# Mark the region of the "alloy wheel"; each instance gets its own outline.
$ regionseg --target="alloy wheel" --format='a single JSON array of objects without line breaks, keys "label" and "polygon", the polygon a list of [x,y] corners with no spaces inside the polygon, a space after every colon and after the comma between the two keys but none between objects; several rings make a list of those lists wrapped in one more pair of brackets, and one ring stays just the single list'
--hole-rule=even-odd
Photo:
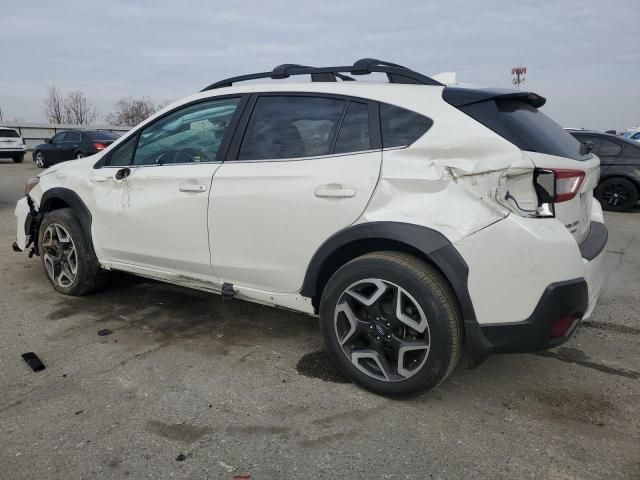
[{"label": "alloy wheel", "polygon": [[82,152],[78,152],[76,155],[76,159],[80,159],[85,157],[85,156]]},{"label": "alloy wheel", "polygon": [[356,282],[343,291],[336,306],[334,320],[335,333],[343,353],[355,367],[367,375],[378,380],[393,382],[405,380],[420,371],[427,360],[430,349],[430,334],[429,323],[423,310],[418,303],[405,289],[384,279],[370,278]]},{"label": "alloy wheel", "polygon": [[606,189],[602,193],[602,198],[606,204],[612,207],[617,207],[624,204],[630,199],[631,193],[628,189],[627,186],[622,183],[612,182],[608,184]]},{"label": "alloy wheel", "polygon": [[38,167],[42,168],[44,165],[44,161],[42,152],[37,152],[35,156],[35,162]]},{"label": "alloy wheel", "polygon": [[43,250],[43,258],[46,270],[51,279],[60,286],[66,288],[73,284],[76,278],[78,269],[78,261],[76,247],[70,235],[66,229],[59,224],[53,223],[47,227],[43,236],[42,244]]}]

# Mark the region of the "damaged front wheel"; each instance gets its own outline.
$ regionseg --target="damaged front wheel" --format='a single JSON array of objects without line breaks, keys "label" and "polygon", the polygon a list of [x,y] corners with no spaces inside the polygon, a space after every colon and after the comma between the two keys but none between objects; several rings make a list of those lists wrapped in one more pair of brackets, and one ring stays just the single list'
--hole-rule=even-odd
[{"label": "damaged front wheel", "polygon": [[88,242],[83,234],[82,228],[70,209],[60,209],[46,213],[39,230],[38,240],[39,250],[45,272],[50,282],[56,290],[67,295],[78,296],[91,292],[103,285],[105,272],[101,270],[92,245]]}]

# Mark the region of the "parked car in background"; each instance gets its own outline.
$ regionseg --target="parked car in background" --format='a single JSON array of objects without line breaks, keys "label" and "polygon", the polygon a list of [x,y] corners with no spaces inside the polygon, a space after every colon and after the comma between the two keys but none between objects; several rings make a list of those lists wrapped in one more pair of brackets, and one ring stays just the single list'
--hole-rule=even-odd
[{"label": "parked car in background", "polygon": [[16,163],[22,163],[26,151],[26,147],[24,141],[16,130],[4,127],[0,127],[0,158],[11,158]]},{"label": "parked car in background", "polygon": [[640,142],[640,131],[636,130],[632,130],[634,131],[629,131],[622,134],[623,137],[633,141]]},{"label": "parked car in background", "polygon": [[44,143],[35,147],[33,155],[34,161],[38,167],[45,168],[60,162],[75,159],[83,158],[94,154],[103,150],[112,143],[119,138],[119,135],[108,131],[94,130],[67,130],[58,133]]},{"label": "parked car in background", "polygon": [[637,204],[640,187],[640,142],[630,140],[628,137],[612,135],[606,133],[584,130],[568,130],[572,135],[582,143],[592,145],[591,152],[598,156],[601,162],[601,172],[599,184],[595,191],[595,195],[601,203],[604,209],[612,211],[625,211]]}]

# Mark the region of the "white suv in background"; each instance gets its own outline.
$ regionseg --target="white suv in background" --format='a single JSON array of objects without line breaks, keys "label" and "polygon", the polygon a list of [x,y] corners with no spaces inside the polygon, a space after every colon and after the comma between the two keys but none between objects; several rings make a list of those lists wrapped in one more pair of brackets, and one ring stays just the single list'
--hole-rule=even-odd
[{"label": "white suv in background", "polygon": [[0,126],[0,158],[11,158],[14,163],[22,163],[26,152],[26,146],[18,131],[11,128]]},{"label": "white suv in background", "polygon": [[[223,80],[161,111],[93,157],[54,166],[29,181],[16,209],[18,224],[16,250],[32,249],[40,258],[52,286],[61,293],[80,296],[100,287],[106,270],[119,270],[154,279],[319,316],[325,345],[340,369],[355,382],[375,392],[396,397],[433,389],[451,373],[465,350],[473,367],[491,353],[536,351],[558,345],[568,339],[581,319],[591,315],[602,281],[602,261],[607,235],[600,206],[593,196],[599,173],[599,160],[539,110],[546,100],[535,94],[520,91],[447,87],[406,67],[365,58],[350,66],[316,68],[283,64],[272,71]],[[285,78],[310,74],[312,82],[238,85],[245,80]],[[386,74],[388,82],[356,82],[353,77],[374,72]]]}]

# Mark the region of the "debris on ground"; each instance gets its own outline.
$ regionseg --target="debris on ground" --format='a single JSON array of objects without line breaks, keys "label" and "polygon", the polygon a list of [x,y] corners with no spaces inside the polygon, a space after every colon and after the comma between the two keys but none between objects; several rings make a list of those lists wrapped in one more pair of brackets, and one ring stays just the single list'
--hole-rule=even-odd
[{"label": "debris on ground", "polygon": [[219,461],[216,463],[229,472],[229,473],[235,470],[235,467],[226,463],[222,461]]},{"label": "debris on ground", "polygon": [[96,333],[100,336],[105,336],[109,335],[113,333],[113,331],[109,329],[103,329],[99,331]]},{"label": "debris on ground", "polygon": [[45,369],[44,365],[37,355],[33,352],[28,352],[21,355],[24,360],[32,369],[35,372],[41,371]]},{"label": "debris on ground", "polygon": [[185,460],[186,458],[187,457],[183,454],[181,453],[176,457],[176,461],[181,462]]}]

